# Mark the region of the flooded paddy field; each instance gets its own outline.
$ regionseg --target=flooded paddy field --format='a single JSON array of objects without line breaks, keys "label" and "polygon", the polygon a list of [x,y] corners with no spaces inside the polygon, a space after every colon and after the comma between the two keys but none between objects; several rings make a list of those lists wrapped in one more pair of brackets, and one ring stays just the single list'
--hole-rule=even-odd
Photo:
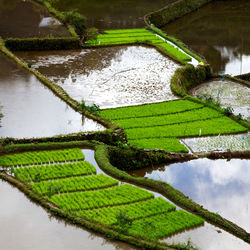
[{"label": "flooded paddy field", "polygon": [[177,99],[170,89],[170,79],[179,65],[161,54],[153,48],[141,46],[119,46],[117,47],[64,51],[19,52],[16,52],[16,55],[26,61],[32,62],[32,66],[51,80],[63,87],[66,92],[74,99],[80,101],[84,99],[87,105],[97,104],[102,108],[123,106]]},{"label": "flooded paddy field", "polygon": [[60,134],[65,134],[83,131],[89,131],[104,130],[104,127],[89,119],[85,118],[83,119],[81,115],[73,110],[66,104],[57,97],[49,90],[42,85],[33,75],[27,72],[13,63],[7,58],[4,55],[0,54],[0,102],[3,107],[2,112],[4,116],[1,121],[0,133],[0,137],[15,137],[19,138],[26,137],[39,137],[52,136]]},{"label": "flooded paddy field", "polygon": [[231,135],[216,136],[210,137],[200,137],[183,139],[184,144],[188,146],[188,148],[192,150],[194,152],[199,152],[220,151],[226,151],[229,149],[232,151],[239,151],[250,150],[250,137],[249,133],[245,133],[247,134]]},{"label": "flooded paddy field", "polygon": [[246,86],[239,84],[239,83],[227,80],[222,81],[219,79],[204,83],[198,86],[192,90],[192,95],[196,96],[200,96],[204,95],[210,97],[214,100],[219,102],[222,108],[226,108],[229,107],[233,108],[233,113],[236,115],[241,114],[244,119],[250,120],[250,88]]},{"label": "flooded paddy field", "polygon": [[225,73],[235,75],[247,73],[250,71],[250,31],[249,27],[250,23],[250,2],[247,0],[228,0],[224,1],[214,1],[206,5],[200,9],[177,20],[167,25],[162,29],[170,35],[174,36],[182,41],[192,48],[195,51],[204,56],[212,67],[215,73]]},{"label": "flooded paddy field", "polygon": [[26,1],[20,0],[0,0],[0,20],[1,18],[0,27],[0,36],[5,39],[6,38],[16,38],[39,37],[47,37],[51,36],[56,37],[62,37],[69,36],[69,32],[67,30],[59,21],[52,17],[44,7],[34,2],[27,0]]},{"label": "flooded paddy field", "polygon": [[141,0],[137,1],[129,0],[108,0],[104,1],[98,0],[91,1],[83,0],[82,1],[76,0],[60,0],[55,3],[55,7],[62,11],[65,11],[73,9],[78,9],[79,12],[87,17],[87,21],[88,25],[92,27],[96,27],[100,30],[108,29],[133,28],[140,28],[145,26],[143,18],[144,15],[150,12],[155,11],[165,6],[170,3],[177,1],[175,0],[157,0],[153,1],[147,0]]},{"label": "flooded paddy field", "polygon": [[160,181],[166,182],[182,192],[190,198],[210,211],[217,213],[235,223],[249,232],[250,230],[249,211],[250,203],[250,195],[249,193],[250,183],[249,179],[250,175],[250,164],[249,160],[232,159],[231,161],[221,160],[198,159],[183,163],[178,163],[165,166],[157,167],[134,171],[132,173],[137,175]]}]

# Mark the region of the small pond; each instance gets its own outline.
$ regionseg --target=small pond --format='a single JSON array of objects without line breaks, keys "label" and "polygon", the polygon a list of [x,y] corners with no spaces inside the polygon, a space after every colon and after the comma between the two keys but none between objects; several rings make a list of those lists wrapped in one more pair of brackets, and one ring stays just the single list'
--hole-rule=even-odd
[{"label": "small pond", "polygon": [[52,17],[44,7],[34,2],[21,0],[0,0],[0,20],[1,18],[0,27],[0,36],[5,39],[6,38],[17,38],[38,37],[57,36],[69,36],[69,32],[67,30],[62,24]]},{"label": "small pond", "polygon": [[229,107],[233,108],[233,113],[237,115],[240,113],[244,119],[250,120],[250,88],[233,81],[225,80],[223,81],[219,79],[204,83],[193,89],[192,92],[193,96],[205,95],[213,98],[214,100],[219,102],[222,108],[226,108]]},{"label": "small pond", "polygon": [[119,46],[117,47],[77,50],[65,51],[18,52],[15,52],[17,56],[25,60],[33,63],[32,67],[36,68],[40,72],[45,75],[52,81],[62,86],[67,93],[74,99],[80,101],[84,99],[87,105],[98,104],[101,108],[110,107],[125,106],[146,103],[177,99],[170,89],[170,79],[179,65],[161,54],[153,48],[141,46]]},{"label": "small pond", "polygon": [[55,3],[56,7],[60,10],[65,11],[73,9],[77,9],[79,12],[87,17],[87,22],[90,27],[96,27],[101,31],[105,29],[134,28],[140,28],[145,26],[143,18],[144,15],[150,12],[155,11],[163,7],[169,3],[175,2],[177,0],[140,0],[136,1],[132,0],[104,0],[106,1],[98,0],[94,0],[90,1],[84,0],[60,0]]},{"label": "small pond", "polygon": [[230,161],[220,160],[199,159],[183,163],[172,164],[168,166],[156,167],[154,169],[150,168],[133,172],[137,175],[156,180],[160,180],[168,183],[188,196],[197,203],[202,205],[209,210],[217,213],[239,225],[249,232],[250,230],[250,195],[249,191],[250,187],[250,160],[245,160],[233,159]]},{"label": "small pond", "polygon": [[183,139],[184,144],[188,146],[193,152],[199,152],[220,151],[226,151],[229,149],[232,151],[241,151],[250,150],[250,137],[249,132],[248,134],[226,135],[221,136],[205,137],[200,137]]},{"label": "small pond", "polygon": [[1,122],[2,127],[0,127],[0,137],[14,137],[18,138],[27,137],[44,137],[83,131],[89,131],[104,130],[104,127],[90,119],[84,118],[57,97],[49,90],[45,87],[31,74],[19,67],[7,58],[0,54],[0,102],[3,107],[2,112],[4,116]]},{"label": "small pond", "polygon": [[[118,241],[112,241],[105,238],[100,235],[90,231],[81,229],[68,224],[67,223],[52,216],[41,207],[29,201],[29,199],[22,193],[7,183],[0,180],[0,197],[1,201],[0,206],[0,221],[1,249],[8,250],[18,249],[33,250],[42,250],[47,249],[62,250],[75,249],[73,250],[87,249],[91,250],[102,249],[121,249],[125,250],[136,249],[135,247]],[[91,150],[83,150],[86,160],[91,162],[93,164],[93,159],[94,152]]]},{"label": "small pond", "polygon": [[212,67],[215,73],[225,73],[235,75],[243,74],[250,72],[250,1],[246,0],[226,0],[222,1],[214,1],[206,5],[200,9],[177,20],[167,25],[163,28],[168,34],[176,37],[181,40],[195,51],[204,56]]}]

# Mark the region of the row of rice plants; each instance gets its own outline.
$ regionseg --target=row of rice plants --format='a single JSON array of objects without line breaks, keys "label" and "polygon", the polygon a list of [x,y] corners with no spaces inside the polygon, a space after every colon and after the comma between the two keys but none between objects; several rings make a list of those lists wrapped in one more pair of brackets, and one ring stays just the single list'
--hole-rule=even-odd
[{"label": "row of rice plants", "polygon": [[38,193],[44,195],[48,195],[52,196],[54,194],[59,192],[76,191],[80,191],[91,190],[109,187],[116,185],[118,185],[118,181],[102,174],[98,174],[100,175],[95,175],[83,177],[75,177],[71,178],[59,179],[52,181],[45,181],[39,182],[32,184],[32,188]]},{"label": "row of rice plants", "polygon": [[205,221],[201,218],[189,213],[182,210],[178,210],[178,211],[167,213],[160,214],[150,217],[133,221],[131,227],[129,227],[128,232],[129,234],[152,240],[156,240],[160,238],[165,237],[183,230],[197,226],[202,225]]},{"label": "row of rice plants", "polygon": [[166,125],[182,123],[193,121],[209,119],[214,118],[221,117],[224,115],[217,111],[210,108],[204,107],[205,108],[196,109],[185,112],[178,113],[165,115],[148,117],[131,118],[125,119],[115,120],[115,124],[120,124],[123,128],[127,129],[128,128],[133,128],[148,127]]},{"label": "row of rice plants", "polygon": [[188,55],[184,53],[174,46],[168,43],[150,31],[149,31],[145,29],[137,29],[137,32],[134,31],[130,29],[131,30],[127,30],[109,31],[104,32],[105,34],[98,35],[96,39],[94,40],[90,40],[86,41],[86,44],[91,46],[108,45],[124,44],[135,43],[148,43],[148,42],[154,45],[159,45],[169,53],[173,55],[179,59],[185,61],[189,61],[192,59]]},{"label": "row of rice plants", "polygon": [[94,221],[101,223],[110,225],[112,224],[116,224],[118,216],[122,213],[126,215],[130,220],[133,220],[150,216],[166,212],[175,211],[176,207],[170,203],[161,198],[151,199],[130,204],[108,207],[97,209],[78,211],[74,212],[78,217],[82,217]]},{"label": "row of rice plants", "polygon": [[136,29],[123,29],[109,30],[105,30],[104,33],[107,34],[120,34],[135,33],[135,34],[149,32],[147,29],[140,28]]},{"label": "row of rice plants", "polygon": [[8,155],[2,156],[0,158],[0,166],[16,166],[25,165],[40,164],[54,162],[61,162],[79,160],[84,160],[84,156],[81,150],[77,148],[72,149],[60,150],[50,151],[30,152],[19,154]]},{"label": "row of rice plants", "polygon": [[220,118],[215,118],[207,120],[196,121],[192,122],[177,124],[154,127],[138,128],[126,129],[127,136],[129,140],[132,139],[154,138],[165,137],[180,137],[193,136],[206,135],[227,134],[234,133],[247,132],[247,128],[244,127],[227,117],[218,117]]},{"label": "row of rice plants", "polygon": [[133,140],[129,140],[131,146],[142,149],[159,149],[164,150],[170,152],[188,153],[190,151],[176,138],[149,138],[145,139],[141,139]]},{"label": "row of rice plants", "polygon": [[78,210],[98,208],[115,205],[124,204],[130,203],[155,197],[153,194],[140,188],[127,184],[118,186],[107,189],[94,191],[77,192],[71,193],[66,193],[58,195],[55,195],[47,199],[55,204],[64,210],[68,211],[71,210]]},{"label": "row of rice plants", "polygon": [[163,102],[159,103],[147,104],[135,106],[116,108],[101,110],[98,114],[103,117],[112,120],[118,120],[132,118],[144,117],[155,116],[171,114],[188,111],[190,110],[202,108],[204,106],[203,105],[186,100],[177,100],[175,101]]},{"label": "row of rice plants", "polygon": [[72,176],[83,175],[93,174],[97,173],[95,167],[88,162],[84,161],[79,161],[81,162],[63,164],[59,164],[38,166],[27,167],[13,168],[12,170],[14,174],[14,176],[18,178],[23,181],[29,181],[38,182],[43,180],[47,180],[51,179],[68,177]]}]

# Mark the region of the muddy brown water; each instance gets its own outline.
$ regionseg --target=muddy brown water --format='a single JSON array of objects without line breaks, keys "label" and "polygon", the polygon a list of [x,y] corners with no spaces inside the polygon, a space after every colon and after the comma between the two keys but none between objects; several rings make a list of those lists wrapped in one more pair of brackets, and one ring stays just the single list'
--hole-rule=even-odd
[{"label": "muddy brown water", "polygon": [[181,40],[197,52],[204,56],[212,67],[215,73],[225,73],[235,75],[237,75],[250,72],[250,1],[246,0],[225,0],[223,1],[214,1],[198,10],[179,19],[167,25],[162,29],[170,35],[174,36]]},{"label": "muddy brown water", "polygon": [[0,137],[14,137],[18,138],[27,137],[39,137],[52,136],[60,134],[65,134],[83,131],[89,131],[104,130],[104,127],[90,119],[84,118],[57,97],[48,89],[41,84],[34,76],[18,66],[2,54],[0,54],[0,102],[3,107],[1,111],[4,116],[1,121],[0,133]]},{"label": "muddy brown water", "polygon": [[52,36],[61,37],[70,36],[70,35],[66,28],[59,22],[51,16],[45,8],[38,4],[34,2],[21,0],[0,0],[0,37],[4,38],[16,38],[39,37],[45,37]]},{"label": "muddy brown water", "polygon": [[97,104],[102,108],[124,106],[178,99],[172,92],[170,88],[170,80],[176,69],[180,66],[168,58],[163,56],[153,48],[141,46],[119,46],[115,47],[77,50],[59,51],[23,52],[16,52],[16,55],[25,61],[29,61],[33,63],[32,67],[36,68],[40,72],[45,75],[52,81],[58,84],[74,99],[80,101],[84,99],[87,105]]},{"label": "muddy brown water", "polygon": [[148,13],[159,9],[170,3],[177,1],[175,0],[136,0],[138,1],[130,0],[94,0],[90,1],[86,0],[60,0],[56,2],[56,6],[59,10],[66,11],[68,10],[77,9],[79,12],[87,17],[87,24],[91,27],[96,27],[100,30],[109,29],[134,28],[140,28],[145,26],[143,16]]}]

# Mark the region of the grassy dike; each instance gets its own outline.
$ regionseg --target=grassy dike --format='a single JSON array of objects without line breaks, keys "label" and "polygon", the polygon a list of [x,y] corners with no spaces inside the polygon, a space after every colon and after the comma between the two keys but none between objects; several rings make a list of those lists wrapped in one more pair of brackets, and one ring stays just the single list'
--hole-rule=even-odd
[{"label": "grassy dike", "polygon": [[174,188],[168,184],[160,181],[157,181],[140,177],[136,177],[132,176],[125,172],[118,169],[111,165],[108,158],[108,153],[106,145],[99,145],[95,147],[96,148],[95,157],[98,164],[105,172],[114,177],[122,181],[124,181],[144,187],[149,188],[163,195],[167,198],[172,201],[177,205],[196,215],[201,217],[208,222],[217,226],[229,232],[239,238],[250,244],[250,234],[243,229],[232,222],[215,213],[212,213],[190,199],[182,193]]}]

